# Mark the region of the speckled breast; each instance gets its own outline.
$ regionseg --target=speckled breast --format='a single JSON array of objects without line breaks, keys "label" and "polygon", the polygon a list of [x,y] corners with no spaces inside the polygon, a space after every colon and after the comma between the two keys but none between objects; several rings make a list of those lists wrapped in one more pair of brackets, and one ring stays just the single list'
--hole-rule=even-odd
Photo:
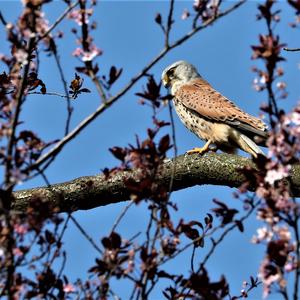
[{"label": "speckled breast", "polygon": [[183,123],[190,131],[197,135],[200,139],[205,140],[211,139],[210,138],[212,134],[211,122],[205,120],[191,110],[187,108],[179,101],[175,98],[173,100],[176,112]]}]

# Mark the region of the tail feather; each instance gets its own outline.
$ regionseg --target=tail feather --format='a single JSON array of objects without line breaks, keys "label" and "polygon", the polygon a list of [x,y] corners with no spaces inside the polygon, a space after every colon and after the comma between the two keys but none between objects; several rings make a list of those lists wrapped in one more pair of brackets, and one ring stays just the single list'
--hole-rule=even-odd
[{"label": "tail feather", "polygon": [[257,157],[258,154],[265,155],[263,151],[256,145],[254,141],[253,141],[245,135],[244,134],[240,134],[239,136],[238,143],[241,148],[242,149],[247,152],[254,156],[255,157]]}]

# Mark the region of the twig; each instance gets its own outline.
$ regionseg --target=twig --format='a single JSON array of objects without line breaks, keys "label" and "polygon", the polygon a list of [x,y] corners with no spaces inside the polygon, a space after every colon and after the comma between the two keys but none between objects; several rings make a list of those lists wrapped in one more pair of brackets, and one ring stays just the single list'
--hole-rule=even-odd
[{"label": "twig", "polygon": [[79,230],[83,235],[91,244],[102,256],[103,252],[102,251],[94,241],[87,233],[75,218],[75,217],[70,214],[70,218]]},{"label": "twig", "polygon": [[7,24],[7,22],[4,17],[1,11],[0,12],[0,20],[5,27]]},{"label": "twig", "polygon": [[33,48],[34,44],[34,37],[29,40],[27,51],[26,52],[28,56],[28,61],[24,68],[23,75],[21,80],[20,87],[17,93],[16,98],[16,104],[15,113],[13,117],[11,128],[11,132],[9,137],[6,156],[5,173],[5,182],[7,189],[10,185],[11,187],[10,180],[10,171],[12,165],[11,163],[15,141],[16,128],[18,124],[19,120],[19,115],[20,113],[23,100],[24,93],[26,86],[28,73],[29,73],[30,66],[30,62],[29,57]]},{"label": "twig", "polygon": [[165,32],[165,48],[168,48],[169,46],[169,38],[173,22],[172,18],[174,9],[174,0],[170,0],[170,4],[169,13],[168,15],[167,24]]},{"label": "twig", "polygon": [[[85,20],[86,2],[81,0],[79,2],[80,4],[82,20],[81,33],[82,31],[82,45],[83,49],[85,52],[89,52],[88,31],[88,26]],[[92,61],[86,61],[85,64],[87,71],[88,69],[88,74],[92,81],[95,85],[99,95],[102,100],[103,103],[105,103],[107,99],[101,84],[94,71],[93,64],[92,66]]]},{"label": "twig", "polygon": [[[170,119],[171,122],[172,136],[174,151],[174,156],[175,160],[178,154],[178,150],[177,147],[175,129],[175,124],[172,111],[172,107],[170,101],[168,101],[168,104]],[[175,162],[173,165],[172,173],[169,186],[169,198],[170,196],[170,192],[172,191],[173,187],[174,178],[176,171],[176,159]]]},{"label": "twig", "polygon": [[121,213],[118,217],[113,226],[112,227],[111,232],[110,234],[115,231],[116,227],[118,226],[120,222],[127,212],[134,202],[134,201],[131,200],[123,209]]},{"label": "twig", "polygon": [[57,155],[62,148],[71,140],[77,136],[81,131],[95,119],[103,112],[113,104],[129,90],[131,89],[134,84],[148,72],[148,70],[164,57],[169,51],[179,46],[198,32],[211,25],[217,20],[225,16],[233,11],[245,3],[245,0],[241,0],[233,5],[228,9],[218,15],[218,16],[208,20],[204,23],[198,27],[194,29],[168,47],[163,49],[150,63],[143,68],[141,72],[132,78],[129,83],[114,96],[110,97],[107,101],[99,106],[95,112],[90,115],[75,127],[72,131],[53,147],[50,151],[45,154],[32,165],[31,170],[39,166],[45,162],[50,158]]},{"label": "twig", "polygon": [[299,217],[297,216],[296,216],[294,224],[294,229],[296,245],[296,260],[298,265],[295,270],[295,278],[294,285],[293,298],[294,300],[298,300],[299,286],[300,270],[299,266],[300,258],[300,240],[298,224]]},{"label": "twig", "polygon": [[64,19],[69,12],[79,4],[79,0],[69,6],[63,13],[49,28],[43,35],[38,37],[36,41],[36,43],[37,43],[43,39],[47,36],[48,36],[51,31]]},{"label": "twig", "polygon": [[28,95],[35,95],[33,94],[41,95],[45,95],[56,96],[64,98],[67,98],[67,96],[56,92],[48,92],[44,93],[35,91],[31,92],[29,92]]},{"label": "twig", "polygon": [[[252,285],[246,290],[246,294],[247,296],[248,295],[250,291],[259,285],[263,283],[260,281],[259,281],[255,283],[255,285],[250,284]],[[248,297],[245,297],[245,295],[241,295],[239,296],[235,296],[234,299],[241,299],[243,298],[244,299]],[[230,297],[230,299],[233,299],[233,297]]]},{"label": "twig", "polygon": [[191,269],[193,273],[194,271],[194,260],[196,248],[195,244],[193,247],[191,259]]},{"label": "twig", "polygon": [[[204,267],[204,266],[211,256],[215,250],[216,248],[224,239],[231,231],[237,227],[238,227],[237,223],[236,222],[230,226],[225,230],[224,231],[217,240],[212,243],[212,247],[211,248],[203,260],[200,264],[200,265],[197,272],[200,272]],[[257,201],[242,218],[238,219],[240,223],[246,220],[252,213],[255,209],[260,203],[260,201]]]},{"label": "twig", "polygon": [[291,52],[295,52],[300,51],[300,48],[288,48],[284,47],[283,50]]},{"label": "twig", "polygon": [[65,127],[65,134],[66,136],[69,132],[70,125],[72,113],[73,111],[71,103],[71,101],[68,90],[67,81],[66,81],[62,67],[61,68],[60,58],[57,52],[58,51],[53,51],[53,52],[55,59],[63,85],[65,93],[65,97],[67,101],[67,117]]}]

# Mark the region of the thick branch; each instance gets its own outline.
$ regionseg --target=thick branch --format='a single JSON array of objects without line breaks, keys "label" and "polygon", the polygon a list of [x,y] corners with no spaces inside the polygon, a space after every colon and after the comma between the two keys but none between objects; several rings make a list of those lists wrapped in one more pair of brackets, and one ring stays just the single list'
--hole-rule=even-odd
[{"label": "thick branch", "polygon": [[[13,209],[24,211],[31,200],[38,197],[50,202],[59,207],[61,211],[85,210],[113,203],[129,200],[130,195],[124,183],[124,178],[138,179],[138,170],[133,171],[123,171],[116,174],[107,180],[103,175],[89,176],[81,177],[68,182],[56,184],[49,187],[43,187],[14,192],[15,200],[13,203]],[[168,160],[163,164],[159,175],[157,181],[160,185],[169,186],[173,170],[174,163],[176,163],[176,168],[172,187],[172,191],[183,189],[193,186],[206,184],[219,185],[231,187],[238,187],[245,181],[245,177],[239,170],[245,166],[253,166],[252,160],[235,155],[210,153],[200,158],[198,155],[182,155],[175,159]],[[295,190],[295,195],[300,196],[300,165],[295,165],[292,169],[291,179]]]}]

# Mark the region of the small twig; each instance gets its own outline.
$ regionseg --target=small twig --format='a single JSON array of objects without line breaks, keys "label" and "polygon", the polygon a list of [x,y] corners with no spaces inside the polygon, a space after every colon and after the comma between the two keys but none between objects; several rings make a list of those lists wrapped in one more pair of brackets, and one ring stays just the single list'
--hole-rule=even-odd
[{"label": "small twig", "polygon": [[[168,101],[168,104],[170,119],[171,122],[172,136],[174,151],[174,156],[175,160],[178,154],[178,150],[177,147],[175,129],[175,124],[173,115],[172,111],[172,107],[170,101]],[[170,194],[173,188],[174,178],[176,171],[176,159],[173,165],[172,173],[169,186],[169,196],[170,198]]]},{"label": "small twig", "polygon": [[69,12],[79,4],[79,0],[69,6],[63,13],[49,28],[43,35],[38,37],[36,41],[36,43],[37,43],[43,39],[51,33],[51,32],[66,16]]},{"label": "small twig", "polygon": [[[296,251],[295,249],[296,255],[296,260],[299,265],[300,260],[300,238],[298,224],[299,217],[297,216],[296,216],[293,228],[294,228],[295,237],[296,245]],[[294,285],[293,298],[294,300],[298,300],[299,287],[300,269],[298,264],[295,270],[295,278]]]},{"label": "small twig", "polygon": [[167,54],[171,50],[179,46],[198,32],[211,25],[217,20],[227,15],[245,3],[245,0],[241,0],[233,5],[228,9],[218,15],[218,16],[208,20],[204,23],[196,28],[192,30],[184,36],[176,41],[171,45],[167,48],[165,48],[149,63],[143,68],[141,72],[134,76],[124,88],[119,91],[116,95],[109,98],[106,102],[102,104],[97,108],[95,112],[90,115],[80,123],[66,136],[52,148],[49,152],[45,154],[34,163],[30,168],[33,169],[47,161],[50,158],[57,155],[64,146],[71,140],[77,136],[80,132],[103,112],[107,109],[126,93],[126,92],[132,88],[134,84],[146,74],[150,68],[151,68]]},{"label": "small twig", "polygon": [[70,214],[70,218],[79,230],[83,235],[91,244],[102,256],[103,252],[102,251],[94,241],[87,233],[75,218]]},{"label": "small twig", "polygon": [[[83,49],[85,52],[89,52],[89,46],[88,37],[89,39],[88,32],[88,26],[85,20],[86,2],[81,0],[79,1],[81,10],[82,22],[81,30],[82,34],[82,45]],[[103,103],[105,103],[107,99],[101,83],[95,73],[93,68],[92,61],[85,61],[85,66],[88,72],[88,74],[92,81],[95,85],[99,95],[102,100]]]},{"label": "small twig", "polygon": [[117,226],[118,226],[120,222],[127,212],[134,202],[134,201],[131,200],[123,209],[121,213],[116,220],[113,226],[112,227],[110,234],[115,231]]},{"label": "small twig", "polygon": [[5,27],[7,24],[7,22],[4,17],[1,11],[0,12],[0,20]]},{"label": "small twig", "polygon": [[63,70],[60,62],[60,58],[57,52],[55,51],[53,51],[53,52],[55,59],[63,85],[65,93],[65,97],[67,101],[67,117],[65,127],[65,134],[66,136],[69,132],[70,125],[72,113],[73,111],[69,94],[67,82],[65,78]]},{"label": "small twig", "polygon": [[41,95],[45,95],[56,96],[64,98],[67,98],[67,96],[56,92],[48,92],[44,93],[35,91],[31,92],[29,92],[28,95],[35,95],[33,94]]},{"label": "small twig", "polygon": [[300,48],[288,48],[284,47],[283,50],[291,52],[295,52],[300,51]]},{"label": "small twig", "polygon": [[174,0],[170,0],[170,5],[168,17],[165,32],[165,47],[168,48],[169,46],[169,38],[173,22],[172,16],[173,18],[174,4]]},{"label": "small twig", "polygon": [[[204,266],[211,256],[215,250],[216,248],[224,239],[230,232],[238,226],[236,222],[235,222],[225,230],[224,231],[217,240],[212,243],[212,247],[211,248],[203,260],[200,264],[200,265],[197,272],[200,272],[204,267]],[[255,209],[260,203],[260,201],[257,201],[242,218],[238,219],[240,223],[246,220],[252,213]]]},{"label": "small twig", "polygon": [[86,63],[86,67],[87,67],[89,76],[94,84],[95,84],[97,91],[101,98],[103,103],[105,104],[107,100],[107,98],[102,86],[102,85],[95,73],[93,68],[88,67],[90,65],[87,61]]},{"label": "small twig", "polygon": [[[255,288],[259,285],[263,283],[260,281],[259,281],[254,284],[256,285],[251,285],[246,291],[246,295],[248,295],[251,290]],[[234,299],[244,299],[246,298],[245,295],[241,295],[239,296],[235,296]],[[230,299],[233,299],[231,296]]]},{"label": "small twig", "polygon": [[191,269],[194,274],[194,260],[196,248],[195,244],[193,247],[191,259]]}]

